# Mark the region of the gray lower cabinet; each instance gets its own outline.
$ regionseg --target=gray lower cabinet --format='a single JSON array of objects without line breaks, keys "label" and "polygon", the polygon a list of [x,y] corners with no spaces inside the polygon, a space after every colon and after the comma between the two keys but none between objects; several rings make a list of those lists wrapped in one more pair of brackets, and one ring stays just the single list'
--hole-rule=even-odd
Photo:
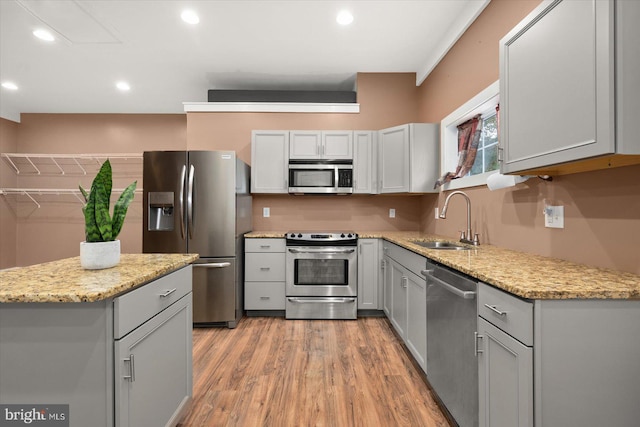
[{"label": "gray lower cabinet", "polygon": [[74,427],[107,427],[120,426],[151,427],[176,425],[188,408],[192,395],[192,267],[189,265],[114,298],[88,303],[22,303],[0,304],[0,401],[4,404],[69,404],[69,426]]},{"label": "gray lower cabinet", "polygon": [[478,353],[479,373],[479,427],[533,427],[533,349],[524,345],[514,338],[480,317],[478,323],[478,334],[482,343]]},{"label": "gray lower cabinet", "polygon": [[183,415],[182,411],[188,407],[192,393],[192,346],[191,331],[192,327],[191,292],[177,302],[115,343],[116,413],[116,426],[127,427],[176,425]]},{"label": "gray lower cabinet", "polygon": [[380,261],[379,246],[380,242],[379,239],[358,239],[358,310],[378,310],[382,308],[380,303],[379,288],[379,271]]},{"label": "gray lower cabinet", "polygon": [[524,300],[480,282],[478,292],[478,341],[480,426],[536,426],[600,427],[605,425],[630,427],[638,426],[640,383],[640,300]]},{"label": "gray lower cabinet", "polygon": [[245,295],[244,308],[248,311],[266,311],[285,310],[285,238],[250,238],[245,240]]},{"label": "gray lower cabinet", "polygon": [[394,244],[384,241],[383,245],[384,251],[384,310],[394,328],[421,367],[426,373],[426,333],[427,324],[426,315],[426,279],[419,274],[426,266],[426,258]]}]

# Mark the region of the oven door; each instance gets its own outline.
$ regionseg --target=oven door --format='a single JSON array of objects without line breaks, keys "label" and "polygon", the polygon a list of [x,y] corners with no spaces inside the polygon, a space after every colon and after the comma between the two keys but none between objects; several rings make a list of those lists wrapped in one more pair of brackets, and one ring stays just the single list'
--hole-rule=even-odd
[{"label": "oven door", "polygon": [[357,297],[357,256],[356,247],[349,247],[287,247],[286,260],[286,296],[339,297]]}]

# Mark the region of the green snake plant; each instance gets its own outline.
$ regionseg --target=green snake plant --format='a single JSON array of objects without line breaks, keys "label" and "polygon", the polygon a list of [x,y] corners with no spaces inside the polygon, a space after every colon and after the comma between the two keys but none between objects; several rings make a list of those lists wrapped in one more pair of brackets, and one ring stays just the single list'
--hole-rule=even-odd
[{"label": "green snake plant", "polygon": [[79,184],[79,188],[86,202],[82,209],[85,219],[85,232],[86,242],[101,242],[114,241],[120,232],[130,203],[133,199],[137,181],[134,182],[125,189],[114,206],[113,217],[110,216],[110,200],[112,188],[112,168],[108,158],[102,165],[91,186],[90,192],[88,192]]}]

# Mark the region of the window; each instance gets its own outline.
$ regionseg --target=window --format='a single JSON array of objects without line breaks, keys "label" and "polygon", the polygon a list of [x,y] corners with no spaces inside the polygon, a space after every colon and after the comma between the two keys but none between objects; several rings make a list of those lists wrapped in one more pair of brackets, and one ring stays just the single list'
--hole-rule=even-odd
[{"label": "window", "polygon": [[498,157],[498,142],[497,113],[495,107],[492,111],[482,116],[482,128],[475,161],[470,171],[467,176],[477,175],[496,170],[499,168]]},{"label": "window", "polygon": [[441,190],[449,190],[484,185],[488,176],[495,173],[500,168],[497,160],[498,146],[497,136],[498,132],[498,120],[496,114],[496,107],[499,103],[499,81],[496,81],[457,109],[441,121],[441,174],[456,171],[458,163],[458,131],[457,126],[480,114],[484,123],[475,161],[469,173],[464,177],[452,180],[441,186]]}]

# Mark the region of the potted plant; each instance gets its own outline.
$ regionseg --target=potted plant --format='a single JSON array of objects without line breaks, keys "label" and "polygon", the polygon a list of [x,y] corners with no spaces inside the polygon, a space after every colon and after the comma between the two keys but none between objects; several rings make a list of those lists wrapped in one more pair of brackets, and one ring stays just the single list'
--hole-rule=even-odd
[{"label": "potted plant", "polygon": [[110,213],[110,200],[112,188],[112,168],[108,158],[102,165],[91,186],[89,193],[79,184],[79,188],[86,202],[82,209],[85,219],[85,242],[80,243],[80,256],[81,266],[86,269],[100,269],[112,267],[118,264],[120,259],[120,241],[116,239],[121,230],[129,204],[133,199],[137,181],[129,185],[120,196],[114,207],[112,217]]}]

